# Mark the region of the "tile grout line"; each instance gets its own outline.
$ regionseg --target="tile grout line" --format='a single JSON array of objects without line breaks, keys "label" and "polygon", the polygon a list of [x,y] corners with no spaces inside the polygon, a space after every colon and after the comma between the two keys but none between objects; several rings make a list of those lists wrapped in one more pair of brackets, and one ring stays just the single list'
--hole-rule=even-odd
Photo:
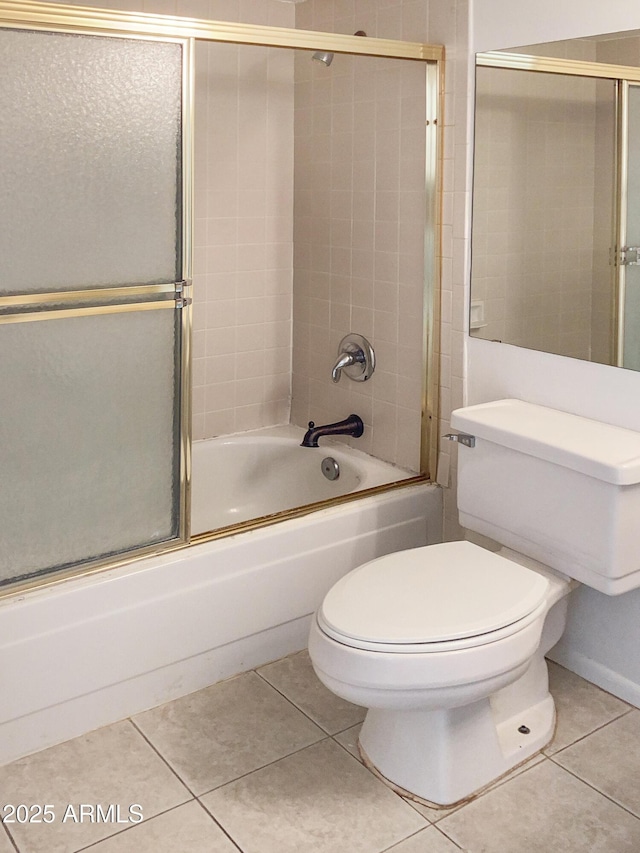
[{"label": "tile grout line", "polygon": [[[540,755],[541,760],[534,763],[527,767],[523,766],[519,768],[513,768],[505,774],[505,778],[499,779],[490,784],[470,802],[480,799],[490,792],[499,788],[507,784],[527,772],[531,771],[536,767],[542,765],[547,758],[543,751],[539,751],[528,759],[526,759],[525,763],[530,761]],[[454,809],[454,813],[465,807],[469,803],[465,803]]]},{"label": "tile grout line", "polygon": [[614,717],[599,725],[589,732],[576,738],[577,739],[549,754],[543,750],[548,748],[546,747],[540,752],[548,758],[552,758],[556,755],[560,755],[561,753],[577,744],[582,742],[597,732],[602,730],[611,724],[621,719],[637,709],[632,706],[630,707]]},{"label": "tile grout line", "polygon": [[14,849],[17,853],[21,853],[16,842],[8,829],[7,829],[6,825],[3,825],[4,827],[5,832],[8,838],[10,843]]},{"label": "tile grout line", "polygon": [[[163,815],[167,814],[190,803],[196,803],[204,811],[206,815],[214,824],[218,826],[225,835],[237,849],[240,853],[244,853],[234,840],[203,805],[195,796],[185,803],[181,803],[157,813],[147,820],[148,823]],[[84,847],[78,849],[71,853],[83,853],[95,848],[100,844],[122,834],[137,828],[134,826],[124,828],[120,831],[112,834],[96,841]]]},{"label": "tile grout line", "polygon": [[189,793],[193,799],[197,798],[196,794],[182,778],[160,751],[139,727],[132,718],[127,718],[128,720],[134,728],[158,756],[176,778],[185,788]]},{"label": "tile grout line", "polygon": [[[179,781],[191,795],[192,799],[186,802],[196,801],[200,807],[220,829],[238,849],[242,853],[240,848],[226,830],[213,815],[209,812],[189,785],[182,779],[178,773],[152,742],[133,720],[133,718],[127,718],[143,738]],[[185,802],[172,807],[177,808],[181,805],[185,805]],[[172,810],[168,808],[163,814]]]},{"label": "tile grout line", "polygon": [[[134,721],[132,717],[127,719],[144,740],[152,749],[191,796],[191,798],[182,803],[178,803],[171,807],[152,816],[149,821],[153,819],[176,809],[190,802],[197,802],[199,807],[203,809],[207,815],[220,829],[238,849],[242,853],[241,850],[225,829],[203,805],[196,794],[184,780],[180,776],[172,766]],[[90,845],[73,852],[76,853],[82,853],[82,851],[91,849],[101,842],[95,842]],[[114,833],[107,838],[121,834],[136,827],[128,827],[119,832]]]},{"label": "tile grout line", "polygon": [[399,845],[412,838],[414,838],[422,832],[429,828],[430,825],[422,828],[400,840],[399,842],[395,842],[391,847],[387,847],[379,853],[392,853]]},{"label": "tile grout line", "polygon": [[315,725],[323,731],[326,736],[333,737],[328,731],[300,707],[289,697],[277,687],[270,682],[267,678],[260,673],[258,669],[254,669],[253,671],[257,675],[268,685],[274,690]]},{"label": "tile grout line", "polygon": [[581,777],[575,772],[553,760],[552,756],[550,759],[554,764],[557,767],[573,777],[603,797],[629,814],[637,820],[640,821],[640,815],[635,813],[627,806],[626,806],[615,799],[610,795],[601,790],[593,783]]},{"label": "tile grout line", "polygon": [[[244,675],[252,672],[259,676],[262,682],[266,684],[313,723],[320,731],[322,735],[317,741],[302,747],[244,773],[239,776],[197,795],[185,782],[153,743],[137,725],[132,718],[127,718],[143,738],[184,786],[217,825],[228,835],[228,834],[202,802],[200,798],[261,770],[295,754],[327,740],[334,739],[315,721],[272,684],[254,668],[238,675]],[[229,836],[230,840],[235,844],[234,840]]]},{"label": "tile grout line", "polygon": [[433,824],[429,824],[429,825],[420,829],[416,832],[412,833],[394,844],[390,847],[386,848],[379,853],[392,853],[402,844],[410,839],[414,838],[427,830],[427,829],[432,828],[435,830],[458,849],[464,851],[461,847],[443,831]]},{"label": "tile grout line", "polygon": [[226,829],[213,815],[204,805],[197,797],[196,800],[199,806],[204,812],[220,829],[229,840],[237,849],[241,853],[245,853],[239,845]]},{"label": "tile grout line", "polygon": [[212,788],[195,797],[198,801],[202,797],[221,789],[266,768],[274,765],[283,760],[330,739],[332,736],[326,735],[319,740],[281,756],[260,766],[246,772],[238,776]]},{"label": "tile grout line", "polygon": [[[309,719],[313,723],[324,732],[326,736],[334,739],[339,735],[358,725],[362,725],[363,720],[349,725],[344,728],[334,732],[327,731],[325,727],[315,719],[308,714],[303,708],[298,705],[280,689],[272,683],[256,669],[254,672],[266,683],[271,687],[280,695],[284,698],[294,707]],[[301,653],[297,652],[293,655]]]},{"label": "tile grout line", "polygon": [[[73,853],[83,853],[88,850],[92,850],[100,844],[111,839],[122,835],[128,831],[131,831],[145,823],[144,819],[142,822],[133,826],[125,827],[101,839],[96,840],[85,846],[70,852]],[[146,823],[148,824],[156,818],[168,813],[187,804],[188,803],[196,801],[195,797],[185,803],[181,803],[166,809],[158,813],[147,819]]]},{"label": "tile grout line", "polygon": [[453,844],[457,848],[463,851],[465,850],[452,838],[443,830],[440,827],[433,824],[436,830],[445,838]]}]

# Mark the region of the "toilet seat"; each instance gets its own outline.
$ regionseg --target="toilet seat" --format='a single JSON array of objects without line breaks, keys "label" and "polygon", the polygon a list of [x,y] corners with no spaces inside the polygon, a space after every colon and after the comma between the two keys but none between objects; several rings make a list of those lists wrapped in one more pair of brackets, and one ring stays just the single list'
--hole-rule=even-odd
[{"label": "toilet seat", "polygon": [[364,564],[341,579],[328,593],[317,615],[317,623],[321,631],[341,644],[364,650],[395,653],[423,653],[460,650],[498,641],[524,629],[544,611],[550,584],[545,576],[468,542],[452,542],[394,553]]}]

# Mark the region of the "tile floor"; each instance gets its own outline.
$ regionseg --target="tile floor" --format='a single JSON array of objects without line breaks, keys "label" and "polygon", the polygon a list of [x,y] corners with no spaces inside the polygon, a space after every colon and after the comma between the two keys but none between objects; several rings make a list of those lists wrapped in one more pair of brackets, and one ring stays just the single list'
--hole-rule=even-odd
[{"label": "tile floor", "polygon": [[457,853],[637,853],[640,849],[640,711],[551,663],[551,686],[559,713],[556,738],[545,753],[471,803],[456,810],[435,810],[407,803],[367,771],[358,759],[355,745],[363,711],[332,696],[315,678],[305,651],[0,768],[0,804],[46,805],[38,823],[17,821],[0,827],[0,853],[179,853]]}]

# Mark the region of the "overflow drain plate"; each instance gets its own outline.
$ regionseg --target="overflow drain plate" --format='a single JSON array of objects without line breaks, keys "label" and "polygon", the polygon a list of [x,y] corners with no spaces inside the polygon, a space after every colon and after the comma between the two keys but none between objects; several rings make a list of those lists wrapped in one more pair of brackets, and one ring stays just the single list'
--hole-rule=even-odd
[{"label": "overflow drain plate", "polygon": [[338,463],[334,458],[329,456],[323,459],[321,465],[321,469],[324,476],[331,481],[338,479],[340,475],[340,468]]}]

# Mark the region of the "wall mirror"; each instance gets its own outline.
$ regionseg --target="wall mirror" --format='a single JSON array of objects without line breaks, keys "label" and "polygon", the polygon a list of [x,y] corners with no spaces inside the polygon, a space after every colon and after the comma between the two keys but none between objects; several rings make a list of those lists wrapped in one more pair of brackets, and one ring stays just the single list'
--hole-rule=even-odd
[{"label": "wall mirror", "polygon": [[475,144],[470,331],[472,336],[640,371],[640,31],[524,47],[476,56]]}]

